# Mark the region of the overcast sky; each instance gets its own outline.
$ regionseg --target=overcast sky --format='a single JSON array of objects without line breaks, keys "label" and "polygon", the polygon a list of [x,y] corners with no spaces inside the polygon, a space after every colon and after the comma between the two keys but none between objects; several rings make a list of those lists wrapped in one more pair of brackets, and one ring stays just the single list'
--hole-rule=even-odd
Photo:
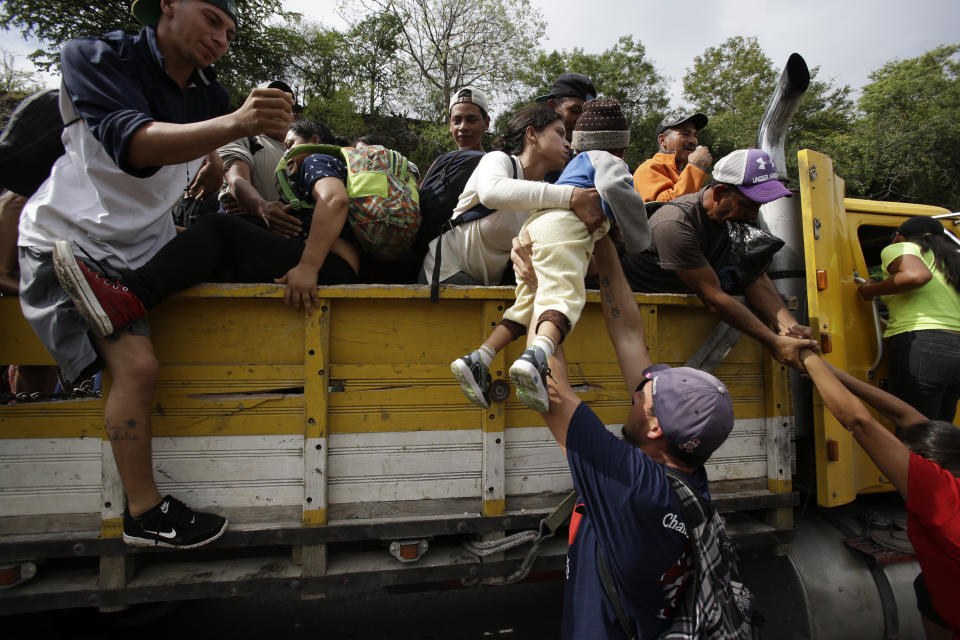
[{"label": "overcast sky", "polygon": [[[858,89],[868,81],[868,74],[890,60],[914,57],[939,45],[960,42],[960,0],[796,0],[777,2],[769,0],[687,0],[680,2],[656,3],[646,0],[531,0],[541,11],[548,25],[543,47],[549,50],[582,47],[587,53],[598,53],[612,46],[621,35],[631,35],[645,45],[648,57],[668,79],[672,103],[679,104],[683,76],[696,55],[734,35],[755,36],[764,51],[780,69],[792,52],[800,53],[811,68],[821,66],[820,77]],[[302,13],[331,27],[341,28],[345,25],[337,13],[338,0],[285,0],[285,8]],[[17,34],[0,32],[0,47],[17,56],[18,66],[27,64],[25,55],[37,45],[24,42]]]}]

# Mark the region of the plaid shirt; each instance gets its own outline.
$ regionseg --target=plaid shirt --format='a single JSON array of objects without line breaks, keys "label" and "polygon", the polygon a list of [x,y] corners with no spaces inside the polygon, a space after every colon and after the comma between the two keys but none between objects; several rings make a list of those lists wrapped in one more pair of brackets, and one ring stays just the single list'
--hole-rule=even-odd
[{"label": "plaid shirt", "polygon": [[726,533],[723,520],[715,509],[696,495],[692,487],[674,471],[668,469],[668,476],[675,492],[681,503],[684,519],[690,533],[689,538],[696,564],[694,579],[688,582],[673,614],[670,625],[660,636],[660,640],[748,640],[759,636],[752,622],[755,613],[753,609],[753,596],[746,586],[734,578],[739,577],[734,545]]}]

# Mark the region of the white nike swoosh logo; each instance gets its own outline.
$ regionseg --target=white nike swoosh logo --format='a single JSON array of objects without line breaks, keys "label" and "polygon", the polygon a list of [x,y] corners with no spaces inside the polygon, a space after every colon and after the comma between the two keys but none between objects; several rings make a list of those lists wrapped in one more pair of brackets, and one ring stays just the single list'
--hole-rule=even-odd
[{"label": "white nike swoosh logo", "polygon": [[154,534],[166,539],[170,539],[175,538],[177,534],[176,529],[172,529],[168,532],[156,531],[143,530],[149,534]]}]

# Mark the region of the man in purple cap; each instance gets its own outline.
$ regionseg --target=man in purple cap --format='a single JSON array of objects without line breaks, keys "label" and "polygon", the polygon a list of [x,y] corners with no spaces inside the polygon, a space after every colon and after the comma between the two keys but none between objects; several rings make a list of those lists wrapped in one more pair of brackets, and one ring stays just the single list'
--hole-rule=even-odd
[{"label": "man in purple cap", "polygon": [[[809,343],[810,328],[799,324],[788,309],[768,276],[764,273],[751,282],[741,283],[744,295],[758,315],[723,289],[718,272],[728,263],[731,253],[731,244],[726,222],[737,221],[752,224],[756,222],[761,205],[792,194],[778,179],[775,166],[767,153],[758,149],[740,149],[722,158],[714,166],[713,183],[694,193],[679,197],[663,205],[649,218],[653,244],[643,253],[622,256],[623,269],[634,292],[657,292],[696,293],[707,307],[724,321],[760,342],[779,361],[799,369],[798,351]],[[769,328],[768,323],[776,327],[776,333]]]},{"label": "man in purple cap", "polygon": [[[710,499],[704,463],[722,445],[734,426],[734,413],[729,391],[716,377],[696,369],[653,364],[645,343],[642,316],[620,266],[617,250],[608,236],[596,243],[595,254],[604,315],[632,404],[624,420],[621,440],[608,431],[602,420],[578,397],[568,382],[562,349],[558,349],[551,361],[550,410],[543,416],[553,436],[565,450],[579,501],[571,520],[562,630],[562,638],[625,638],[624,632],[599,572],[601,554],[635,639],[653,639],[665,630],[695,561],[687,552],[688,538],[680,503],[671,486],[665,466],[680,472],[705,499]],[[518,264],[518,277],[527,279]]]},{"label": "man in purple cap", "polygon": [[[145,317],[128,323],[138,310],[113,305],[94,321],[82,315],[75,300],[121,289],[111,277],[91,267],[94,263],[112,271],[140,267],[176,235],[170,210],[193,181],[202,164],[215,165],[215,184],[222,182],[222,167],[215,149],[233,140],[289,126],[293,97],[279,89],[255,89],[239,110],[228,114],[229,97],[210,66],[224,55],[235,35],[237,15],[234,0],[134,0],[130,11],[145,27],[135,36],[117,30],[97,38],[74,39],[63,46],[60,103],[66,124],[62,136],[66,153],[55,162],[50,176],[25,205],[18,230],[22,312],[71,384],[106,368],[113,380],[105,399],[104,427],[127,498],[122,515],[122,539],[130,545],[193,548],[217,539],[228,526],[225,517],[193,510],[172,496],[161,496],[155,483],[151,444],[151,407],[159,368]],[[63,259],[54,266],[56,250]]]}]

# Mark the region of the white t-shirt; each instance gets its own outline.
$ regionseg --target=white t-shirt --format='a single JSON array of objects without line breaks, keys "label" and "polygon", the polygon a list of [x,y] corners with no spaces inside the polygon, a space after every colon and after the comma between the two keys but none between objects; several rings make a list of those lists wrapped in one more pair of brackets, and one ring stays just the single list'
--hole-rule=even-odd
[{"label": "white t-shirt", "polygon": [[[517,178],[513,179],[514,171],[513,159],[505,153],[494,150],[483,157],[468,180],[453,213],[452,218],[479,204],[496,210],[481,219],[461,225],[443,234],[443,242],[440,277],[441,281],[462,270],[483,285],[495,285],[499,283],[509,262],[512,240],[519,232],[531,211],[549,208],[568,208],[575,187],[524,180],[522,163],[516,160]],[[431,242],[423,264],[428,279],[432,278],[437,240]]]},{"label": "white t-shirt", "polygon": [[202,164],[202,159],[180,164],[161,167],[155,174],[146,178],[134,177],[121,170],[82,120],[65,128],[62,138],[66,152],[56,162],[49,177],[25,205],[20,220],[18,246],[36,248],[42,252],[51,252],[56,240],[69,240],[82,247],[93,258],[117,268],[136,268],[143,265],[165,244],[176,235],[171,211]]}]

